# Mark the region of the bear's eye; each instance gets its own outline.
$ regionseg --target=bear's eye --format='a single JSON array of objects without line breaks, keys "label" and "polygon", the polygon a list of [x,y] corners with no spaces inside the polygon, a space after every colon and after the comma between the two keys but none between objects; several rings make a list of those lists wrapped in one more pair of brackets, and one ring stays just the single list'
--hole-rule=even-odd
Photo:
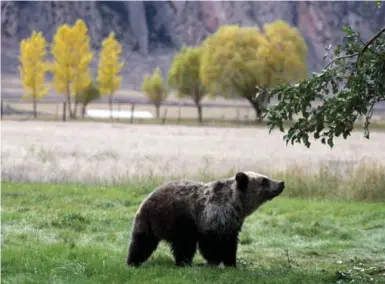
[{"label": "bear's eye", "polygon": [[268,187],[269,185],[269,180],[266,178],[262,178],[261,181],[261,185],[265,187]]}]

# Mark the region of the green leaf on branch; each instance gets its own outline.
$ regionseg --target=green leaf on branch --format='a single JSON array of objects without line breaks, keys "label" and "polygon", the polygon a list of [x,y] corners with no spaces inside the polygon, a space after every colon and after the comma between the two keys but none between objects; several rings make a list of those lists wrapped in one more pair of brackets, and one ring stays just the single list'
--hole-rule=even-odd
[{"label": "green leaf on branch", "polygon": [[385,101],[385,27],[365,43],[350,27],[344,27],[343,31],[346,35],[341,45],[336,47],[334,52],[335,58],[319,73],[315,73],[310,77],[295,85],[281,85],[271,90],[271,96],[277,96],[279,103],[269,109],[267,117],[270,132],[276,128],[285,133],[283,125],[285,121],[292,120],[297,117],[295,123],[289,127],[287,134],[283,137],[287,144],[303,143],[306,147],[310,147],[309,134],[316,140],[320,140],[322,144],[328,144],[331,149],[334,145],[334,138],[342,136],[345,140],[350,136],[357,118],[365,117],[363,128],[365,138],[369,139],[370,127],[370,122],[373,112],[373,107],[377,102]]}]

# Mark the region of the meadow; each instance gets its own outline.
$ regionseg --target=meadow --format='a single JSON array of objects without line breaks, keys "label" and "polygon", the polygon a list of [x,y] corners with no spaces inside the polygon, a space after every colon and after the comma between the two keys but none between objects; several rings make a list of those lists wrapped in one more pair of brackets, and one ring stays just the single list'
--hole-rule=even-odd
[{"label": "meadow", "polygon": [[179,269],[174,267],[173,260],[166,244],[162,243],[150,259],[138,269],[126,267],[125,262],[131,222],[141,201],[157,183],[148,181],[120,187],[92,186],[69,184],[54,185],[37,183],[33,184],[2,182],[2,283],[72,283],[259,283],[352,283],[380,283],[384,282],[385,242],[385,210],[383,204],[340,201],[317,201],[280,197],[262,207],[260,211],[248,218],[241,233],[237,269],[207,268],[201,256],[197,253],[192,267]]},{"label": "meadow", "polygon": [[[267,129],[260,127],[227,128],[161,125],[144,125],[116,123],[32,121],[7,121],[2,121],[1,137],[2,175],[2,283],[251,283],[385,283],[385,153],[383,149],[384,131],[372,131],[370,140],[363,139],[361,132],[354,132],[348,140],[338,139],[333,150],[316,142],[309,150],[302,145],[286,146],[281,133],[273,132],[269,135]],[[287,187],[281,196],[265,205],[256,213],[246,220],[240,239],[237,269],[207,268],[199,253],[195,258],[193,267],[176,269],[167,245],[163,243],[147,263],[138,269],[126,268],[125,259],[132,220],[141,201],[158,185],[167,180],[181,178],[211,180],[229,176],[240,170],[251,170],[284,179]]]}]

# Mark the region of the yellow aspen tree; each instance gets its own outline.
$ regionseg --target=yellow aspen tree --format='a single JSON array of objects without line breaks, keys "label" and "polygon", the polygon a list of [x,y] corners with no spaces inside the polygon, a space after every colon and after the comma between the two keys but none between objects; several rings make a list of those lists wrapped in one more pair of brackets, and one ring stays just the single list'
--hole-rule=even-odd
[{"label": "yellow aspen tree", "polygon": [[89,87],[92,82],[92,78],[89,70],[89,66],[93,58],[93,53],[90,49],[90,38],[88,34],[88,29],[84,21],[78,20],[73,28],[73,32],[75,37],[75,46],[78,52],[77,57],[77,62],[74,80],[73,79],[72,91],[75,96],[74,116],[76,117],[78,99],[76,99],[82,93]]},{"label": "yellow aspen tree", "polygon": [[121,77],[119,73],[122,69],[124,64],[119,59],[122,52],[121,46],[115,38],[115,33],[111,32],[108,37],[103,40],[102,45],[102,49],[99,60],[98,73],[97,81],[98,81],[100,93],[109,96],[108,100],[109,102],[110,115],[112,118],[112,99],[115,92],[120,86],[121,82]]},{"label": "yellow aspen tree", "polygon": [[[93,53],[90,49],[90,38],[88,34],[88,29],[83,20],[77,20],[74,26],[63,25],[58,28],[53,40],[52,49],[51,51],[54,58],[54,62],[52,67],[52,71],[54,75],[54,84],[57,92],[66,96],[70,118],[76,118],[77,101],[76,96],[88,88],[92,81],[89,71],[89,66],[93,58]],[[71,108],[71,97],[75,97],[74,103],[74,109]]]},{"label": "yellow aspen tree", "polygon": [[20,54],[19,58],[20,64],[19,68],[20,74],[24,89],[27,93],[24,98],[32,97],[33,107],[33,113],[35,119],[37,116],[37,101],[48,93],[48,90],[45,85],[45,74],[47,70],[47,66],[44,60],[46,53],[46,41],[44,37],[41,32],[33,31],[31,37],[26,39],[23,39],[20,44]]},{"label": "yellow aspen tree", "polygon": [[61,25],[57,30],[53,38],[53,44],[52,42],[51,52],[54,58],[54,60],[51,66],[51,71],[54,75],[54,79],[53,83],[56,90],[59,94],[64,94],[66,98],[67,107],[70,117],[72,117],[71,106],[71,84],[72,76],[71,67],[73,63],[71,61],[69,47],[67,46],[71,45],[71,27],[67,25]]}]

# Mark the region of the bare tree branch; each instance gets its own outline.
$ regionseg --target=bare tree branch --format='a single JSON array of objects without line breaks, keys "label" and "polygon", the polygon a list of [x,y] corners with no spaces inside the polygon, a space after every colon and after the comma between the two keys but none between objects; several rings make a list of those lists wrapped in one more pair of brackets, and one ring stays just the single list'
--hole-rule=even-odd
[{"label": "bare tree branch", "polygon": [[328,63],[324,68],[325,69],[326,69],[333,63],[338,60],[348,58],[354,57],[359,55],[361,53],[359,52],[349,55],[340,56],[335,58]]},{"label": "bare tree branch", "polygon": [[359,56],[357,60],[357,64],[361,58],[362,54],[367,50],[372,43],[382,35],[385,31],[385,27],[383,28],[376,34],[366,43],[361,51],[360,50]]},{"label": "bare tree branch", "polygon": [[361,59],[362,55],[376,39],[378,39],[385,31],[385,27],[383,28],[369,40],[365,43],[363,47],[360,51],[353,54],[341,56],[335,58],[328,63],[324,68],[325,69],[326,69],[333,63],[338,60],[347,58],[351,58],[357,56],[358,56],[356,63],[358,64],[359,60]]}]

